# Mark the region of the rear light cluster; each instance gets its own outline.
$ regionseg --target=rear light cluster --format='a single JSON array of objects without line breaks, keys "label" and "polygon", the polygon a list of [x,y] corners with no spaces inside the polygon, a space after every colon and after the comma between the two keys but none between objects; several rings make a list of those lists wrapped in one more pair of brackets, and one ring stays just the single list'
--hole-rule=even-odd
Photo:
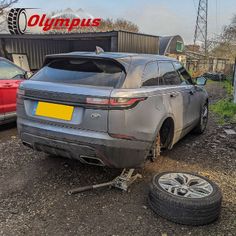
[{"label": "rear light cluster", "polygon": [[[111,108],[118,109],[127,108],[131,108],[135,106],[140,102],[146,100],[146,97],[128,98],[124,98],[120,97],[116,98],[92,97],[85,97],[87,98],[83,98],[77,103],[84,104],[85,104],[92,107],[97,107],[106,109]],[[25,92],[25,90],[20,87],[22,86],[20,86],[17,91],[18,98],[26,95]]]},{"label": "rear light cluster", "polygon": [[104,106],[102,105],[108,106],[112,108],[123,108],[132,107],[136,105],[141,101],[143,101],[147,98],[142,97],[140,98],[99,98],[90,97],[86,98],[86,104]]}]

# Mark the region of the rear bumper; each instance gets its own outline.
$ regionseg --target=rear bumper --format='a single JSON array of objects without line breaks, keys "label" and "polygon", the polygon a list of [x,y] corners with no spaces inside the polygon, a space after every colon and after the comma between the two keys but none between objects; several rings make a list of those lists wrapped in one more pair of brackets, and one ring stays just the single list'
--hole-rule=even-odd
[{"label": "rear bumper", "polygon": [[118,168],[132,168],[139,167],[143,165],[147,154],[151,144],[148,142],[118,139],[110,137],[107,133],[84,130],[79,130],[64,127],[60,127],[38,123],[20,118],[17,119],[18,126],[18,130],[23,143],[37,150],[65,157],[79,160],[83,162],[91,159],[96,161],[86,162],[89,164],[95,164]]},{"label": "rear bumper", "polygon": [[3,124],[11,122],[16,120],[16,112],[10,112],[8,113],[0,114],[0,124]]}]

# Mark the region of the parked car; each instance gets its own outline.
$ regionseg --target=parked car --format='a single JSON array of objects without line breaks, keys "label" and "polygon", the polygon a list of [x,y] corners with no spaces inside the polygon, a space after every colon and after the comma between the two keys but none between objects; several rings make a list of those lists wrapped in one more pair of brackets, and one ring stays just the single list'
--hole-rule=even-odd
[{"label": "parked car", "polygon": [[24,144],[37,150],[56,155],[77,159],[85,163],[120,168],[131,168],[141,166],[149,157],[154,158],[159,154],[160,148],[172,148],[177,141],[193,129],[200,134],[206,129],[208,113],[208,96],[203,86],[207,80],[203,78],[198,79],[200,86],[194,84],[190,76],[183,66],[175,59],[162,56],[152,55],[121,53],[107,53],[75,52],[66,54],[51,55],[46,57],[43,67],[27,81],[21,84],[18,91],[17,110],[17,119],[19,134]]},{"label": "parked car", "polygon": [[226,79],[226,77],[224,73],[220,72],[207,72],[202,75],[202,76],[208,79],[210,79],[216,81],[222,81]]},{"label": "parked car", "polygon": [[6,123],[11,121],[16,120],[16,95],[17,89],[20,83],[25,79],[27,75],[26,71],[25,71],[10,61],[4,58],[0,58],[0,124]]}]

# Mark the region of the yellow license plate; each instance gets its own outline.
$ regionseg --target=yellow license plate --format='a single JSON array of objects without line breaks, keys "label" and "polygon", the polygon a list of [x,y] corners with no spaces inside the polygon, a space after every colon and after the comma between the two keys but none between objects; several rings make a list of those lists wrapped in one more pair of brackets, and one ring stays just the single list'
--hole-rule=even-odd
[{"label": "yellow license plate", "polygon": [[35,115],[40,116],[51,118],[59,119],[69,121],[72,119],[73,112],[75,107],[66,105],[52,103],[42,102],[38,102],[38,104],[36,110]]}]

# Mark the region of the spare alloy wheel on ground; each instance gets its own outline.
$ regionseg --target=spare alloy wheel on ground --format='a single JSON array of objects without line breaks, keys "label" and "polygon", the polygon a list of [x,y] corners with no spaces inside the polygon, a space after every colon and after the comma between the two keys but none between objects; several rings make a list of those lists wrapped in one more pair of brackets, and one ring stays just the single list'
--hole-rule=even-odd
[{"label": "spare alloy wheel on ground", "polygon": [[152,209],[160,216],[176,223],[191,225],[204,225],[213,222],[219,217],[221,208],[222,196],[220,188],[210,180],[197,174],[189,173],[165,172],[160,174],[155,175],[150,186],[150,190],[148,198],[149,203]]}]

